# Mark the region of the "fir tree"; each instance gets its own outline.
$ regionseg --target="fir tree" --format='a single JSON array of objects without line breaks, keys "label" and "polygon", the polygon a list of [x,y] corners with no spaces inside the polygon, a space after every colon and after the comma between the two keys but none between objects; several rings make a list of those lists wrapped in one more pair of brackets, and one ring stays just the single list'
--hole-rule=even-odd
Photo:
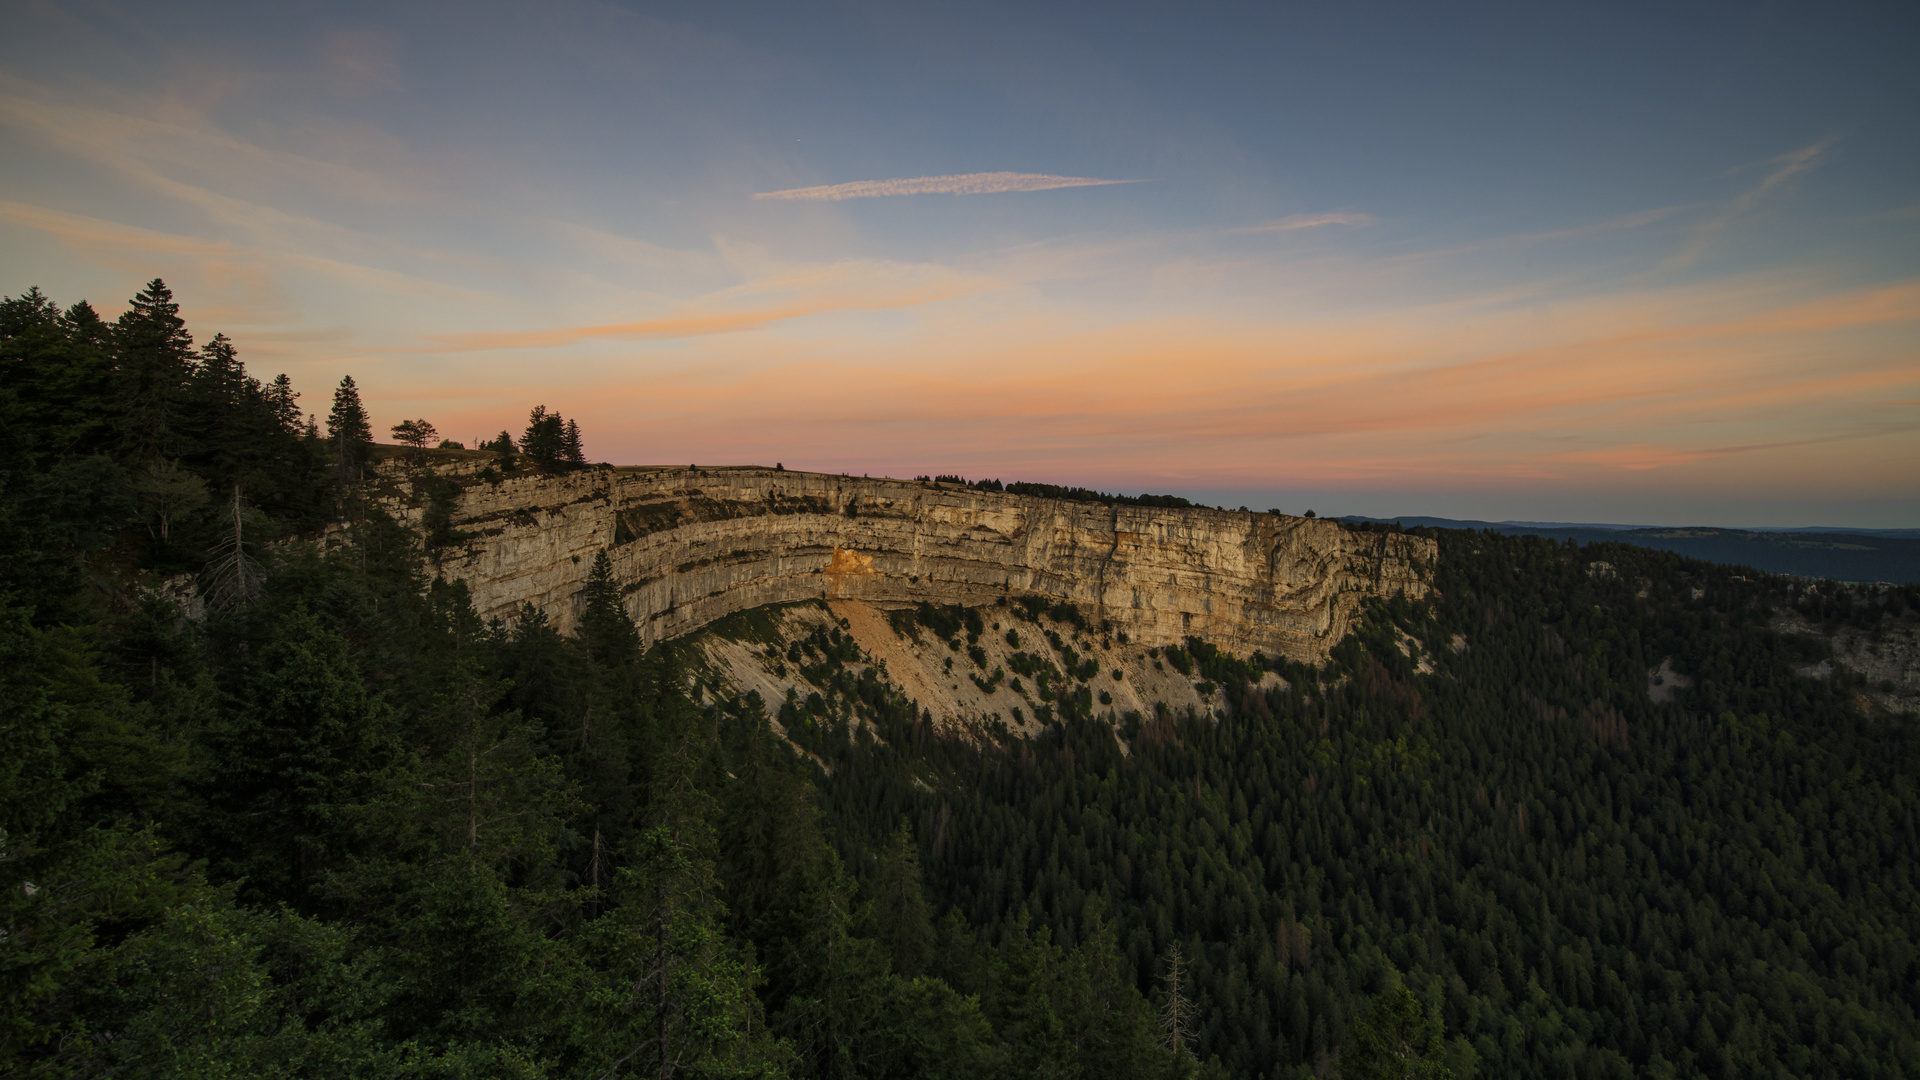
[{"label": "fir tree", "polygon": [[529,423],[520,442],[520,453],[543,463],[551,464],[564,459],[566,438],[563,418],[556,412],[549,412],[543,404],[531,409]]},{"label": "fir tree", "polygon": [[193,368],[192,340],[169,288],[157,277],[130,301],[130,310],[123,314],[114,327],[113,340],[118,363],[119,403],[124,419],[122,439],[124,449],[138,459],[151,460],[177,451],[176,412]]},{"label": "fir tree", "polygon": [[1396,980],[1395,984],[1375,1000],[1365,1016],[1355,1024],[1349,1042],[1340,1059],[1339,1074],[1345,1080],[1452,1080],[1453,1072],[1445,1064],[1445,1047],[1437,1018],[1431,1025],[1426,1020],[1424,1007],[1410,989]]},{"label": "fir tree", "polygon": [[290,437],[298,438],[306,434],[307,424],[303,421],[301,411],[297,403],[300,394],[292,388],[291,379],[283,373],[276,376],[264,391],[266,403],[278,431]]},{"label": "fir tree", "polygon": [[907,978],[917,977],[927,971],[932,958],[934,933],[930,911],[922,888],[918,852],[911,830],[903,823],[895,832],[869,887],[870,919],[896,973]]},{"label": "fir tree", "polygon": [[343,377],[334,394],[333,406],[328,419],[327,429],[329,438],[344,445],[372,444],[373,435],[368,416],[362,404],[354,379],[349,375]]},{"label": "fir tree", "polygon": [[358,478],[359,466],[373,443],[371,425],[352,378],[348,375],[343,377],[334,394],[333,406],[328,419],[328,434],[332,447],[333,465],[337,482],[342,486]]},{"label": "fir tree", "polygon": [[640,640],[638,632],[625,607],[620,586],[614,578],[610,558],[606,550],[602,548],[594,558],[582,596],[583,606],[580,622],[580,635],[595,660],[604,665],[629,665],[638,659]]}]

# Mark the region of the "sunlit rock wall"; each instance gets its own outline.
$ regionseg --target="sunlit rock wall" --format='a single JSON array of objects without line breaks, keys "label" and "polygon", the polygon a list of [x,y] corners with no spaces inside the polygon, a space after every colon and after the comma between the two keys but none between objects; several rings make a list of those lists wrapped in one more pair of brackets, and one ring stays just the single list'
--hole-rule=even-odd
[{"label": "sunlit rock wall", "polygon": [[[1027,593],[1067,599],[1148,645],[1174,643],[1192,634],[1244,655],[1256,649],[1316,661],[1346,633],[1363,597],[1404,592],[1424,596],[1437,549],[1431,540],[1399,534],[1352,532],[1331,521],[1263,513],[1095,505],[979,491],[949,485],[750,468],[591,469],[560,475],[511,475],[493,484],[476,479],[485,457],[434,455],[431,466],[464,485],[454,523],[472,537],[441,553],[440,572],[466,582],[481,615],[506,617],[530,602],[564,628],[571,628],[593,557],[607,549],[630,612],[648,642],[679,636],[732,612],[766,604],[813,598],[860,598],[886,609],[926,601],[977,605]],[[387,462],[390,510],[417,524],[422,514],[398,461]]]}]

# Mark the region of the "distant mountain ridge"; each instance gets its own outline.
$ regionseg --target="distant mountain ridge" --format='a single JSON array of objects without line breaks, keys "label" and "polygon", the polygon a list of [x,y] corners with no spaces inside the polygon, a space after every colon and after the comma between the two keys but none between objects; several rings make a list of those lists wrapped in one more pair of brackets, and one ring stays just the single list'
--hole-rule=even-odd
[{"label": "distant mountain ridge", "polygon": [[1829,527],[1731,529],[1707,526],[1661,527],[1591,523],[1460,520],[1418,515],[1390,518],[1345,515],[1339,520],[1455,529],[1490,530],[1509,535],[1535,535],[1587,543],[1616,542],[1672,552],[1717,563],[1735,563],[1774,573],[1859,582],[1920,583],[1920,529],[1863,529]]}]

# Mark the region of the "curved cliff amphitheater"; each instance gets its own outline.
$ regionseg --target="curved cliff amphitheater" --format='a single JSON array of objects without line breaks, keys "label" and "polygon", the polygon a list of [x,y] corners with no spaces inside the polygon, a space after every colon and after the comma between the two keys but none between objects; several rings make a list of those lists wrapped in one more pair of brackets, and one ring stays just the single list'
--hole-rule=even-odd
[{"label": "curved cliff amphitheater", "polygon": [[[434,463],[464,486],[453,524],[472,535],[460,548],[443,553],[441,572],[466,583],[482,617],[508,617],[530,602],[563,629],[571,627],[594,554],[607,549],[631,614],[647,643],[683,636],[739,610],[804,600],[859,601],[883,611],[928,602],[979,606],[1030,594],[1071,601],[1143,646],[1175,644],[1195,635],[1243,656],[1256,650],[1316,662],[1347,632],[1363,598],[1396,593],[1424,597],[1437,549],[1431,540],[1400,534],[1349,531],[1333,521],[1263,513],[1100,505],[974,490],[960,486],[757,468],[598,468],[556,475],[519,474],[488,484],[477,476],[490,459],[475,455]],[[396,499],[394,510],[418,522],[422,510]]]}]

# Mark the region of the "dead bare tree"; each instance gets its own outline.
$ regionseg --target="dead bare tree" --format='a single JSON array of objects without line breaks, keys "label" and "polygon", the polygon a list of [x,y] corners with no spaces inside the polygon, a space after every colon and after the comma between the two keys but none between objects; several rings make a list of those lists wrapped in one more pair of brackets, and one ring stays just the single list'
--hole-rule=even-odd
[{"label": "dead bare tree", "polygon": [[236,483],[225,518],[223,530],[212,551],[213,558],[206,567],[204,592],[209,603],[217,607],[230,608],[249,603],[258,597],[265,580],[265,570],[248,552],[246,532],[249,514],[243,499],[240,486]]},{"label": "dead bare tree", "polygon": [[1164,996],[1159,1015],[1162,1045],[1182,1060],[1188,1055],[1191,1038],[1192,1006],[1184,993],[1185,961],[1179,942],[1175,941],[1169,947],[1163,979]]}]

